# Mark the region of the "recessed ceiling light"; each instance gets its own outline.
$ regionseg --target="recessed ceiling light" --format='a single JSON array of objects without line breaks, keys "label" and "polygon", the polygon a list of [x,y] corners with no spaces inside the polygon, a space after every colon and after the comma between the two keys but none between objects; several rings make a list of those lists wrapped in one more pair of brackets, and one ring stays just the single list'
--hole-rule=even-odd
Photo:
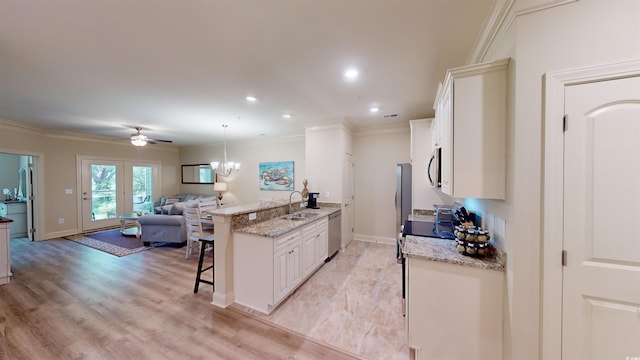
[{"label": "recessed ceiling light", "polygon": [[354,80],[358,77],[359,73],[357,69],[353,68],[348,68],[344,73],[345,78],[348,80]]},{"label": "recessed ceiling light", "polygon": [[285,119],[290,119],[292,116],[289,114],[283,114],[282,118],[283,117]]},{"label": "recessed ceiling light", "polygon": [[372,107],[368,110],[372,113],[377,113],[379,110],[379,108],[377,107]]},{"label": "recessed ceiling light", "polygon": [[246,100],[250,102],[254,102],[258,99],[256,97],[252,96],[248,96],[247,95]]}]

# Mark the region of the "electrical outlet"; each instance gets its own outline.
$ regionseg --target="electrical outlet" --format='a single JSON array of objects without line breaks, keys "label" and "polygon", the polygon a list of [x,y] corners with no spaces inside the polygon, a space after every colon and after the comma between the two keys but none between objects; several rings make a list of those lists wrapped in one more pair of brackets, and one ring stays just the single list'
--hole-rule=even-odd
[{"label": "electrical outlet", "polygon": [[64,218],[59,218],[58,221],[59,224],[64,224]]},{"label": "electrical outlet", "polygon": [[502,241],[504,241],[506,234],[506,221],[503,219],[499,217],[498,216],[495,220],[495,233],[497,240]]},{"label": "electrical outlet", "polygon": [[252,213],[250,213],[249,216],[249,221],[255,220],[257,218],[257,214],[254,212]]},{"label": "electrical outlet", "polygon": [[328,191],[326,191],[325,194],[325,198],[329,199],[331,197],[331,193]]},{"label": "electrical outlet", "polygon": [[484,219],[485,224],[482,226],[487,230],[488,230],[491,237],[495,239],[495,227],[494,225],[495,223],[493,214],[487,214],[487,215]]}]

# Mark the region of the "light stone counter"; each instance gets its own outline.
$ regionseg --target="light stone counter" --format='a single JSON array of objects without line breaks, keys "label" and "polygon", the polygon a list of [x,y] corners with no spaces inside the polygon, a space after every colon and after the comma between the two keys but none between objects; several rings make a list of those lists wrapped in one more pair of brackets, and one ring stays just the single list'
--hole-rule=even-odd
[{"label": "light stone counter", "polygon": [[[433,261],[454,264],[477,268],[504,271],[506,260],[505,252],[491,245],[491,253],[483,258],[478,258],[464,255],[458,252],[455,240],[422,237],[416,236],[407,236],[403,248],[403,253],[407,256]],[[409,220],[416,221],[420,221],[435,222],[434,213],[427,210],[409,215]]]},{"label": "light stone counter", "polygon": [[321,209],[303,209],[302,212],[309,212],[319,214],[316,216],[308,219],[295,221],[284,219],[280,217],[260,222],[234,230],[234,232],[243,233],[261,236],[274,238],[278,237],[312,222],[318,220],[335,212],[340,210],[339,206],[332,207],[328,206],[321,206]]},{"label": "light stone counter", "polygon": [[403,252],[407,257],[411,257],[438,262],[454,264],[470,267],[500,271],[504,271],[506,261],[504,252],[492,246],[491,254],[483,258],[478,258],[464,255],[458,252],[456,248],[456,243],[454,240],[413,236],[408,235],[405,239],[403,247]]}]

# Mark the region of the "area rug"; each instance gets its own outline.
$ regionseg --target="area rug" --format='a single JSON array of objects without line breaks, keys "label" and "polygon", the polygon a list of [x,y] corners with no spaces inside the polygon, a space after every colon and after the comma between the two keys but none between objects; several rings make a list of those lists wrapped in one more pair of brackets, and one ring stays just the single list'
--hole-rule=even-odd
[{"label": "area rug", "polygon": [[86,234],[72,235],[64,238],[95,249],[120,257],[151,249],[153,247],[145,247],[142,241],[134,236],[124,236],[120,233],[120,229],[115,229]]}]

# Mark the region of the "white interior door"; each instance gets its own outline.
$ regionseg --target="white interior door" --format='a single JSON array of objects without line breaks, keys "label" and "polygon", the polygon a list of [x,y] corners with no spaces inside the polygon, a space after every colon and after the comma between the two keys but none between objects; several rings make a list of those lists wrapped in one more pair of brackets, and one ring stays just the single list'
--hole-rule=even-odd
[{"label": "white interior door", "polygon": [[562,359],[627,359],[640,357],[640,233],[637,229],[640,218],[640,77],[621,79],[567,86],[565,92],[565,109],[568,116],[568,125],[564,137],[564,213],[563,246],[567,254],[567,264],[563,272]]}]

